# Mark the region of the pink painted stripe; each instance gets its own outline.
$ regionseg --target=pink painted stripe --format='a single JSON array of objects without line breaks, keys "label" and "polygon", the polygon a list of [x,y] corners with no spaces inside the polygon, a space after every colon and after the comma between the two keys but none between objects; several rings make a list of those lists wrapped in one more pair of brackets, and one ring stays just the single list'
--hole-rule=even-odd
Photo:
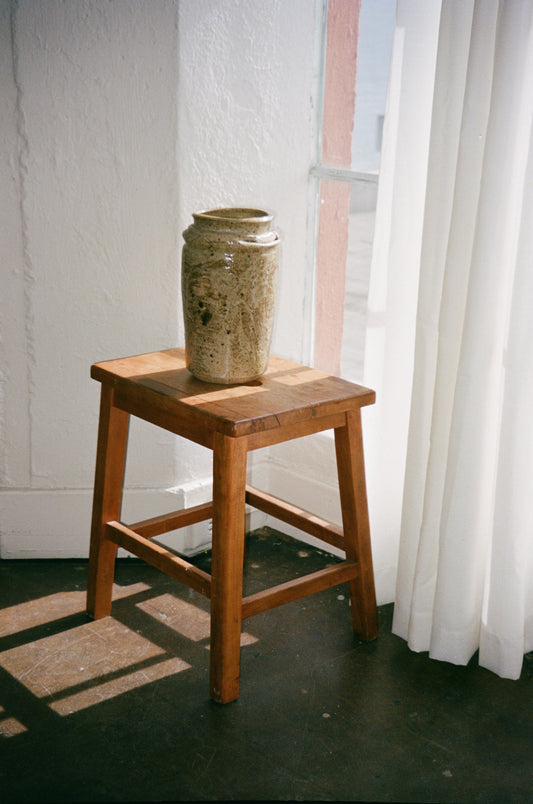
[{"label": "pink painted stripe", "polygon": [[[339,374],[343,332],[345,277],[348,241],[349,186],[343,182],[323,181],[321,186],[317,258],[314,365],[321,370]],[[357,48],[361,0],[330,0],[328,10],[327,40],[323,118],[322,163],[329,167],[351,167],[351,149],[356,93]]]}]

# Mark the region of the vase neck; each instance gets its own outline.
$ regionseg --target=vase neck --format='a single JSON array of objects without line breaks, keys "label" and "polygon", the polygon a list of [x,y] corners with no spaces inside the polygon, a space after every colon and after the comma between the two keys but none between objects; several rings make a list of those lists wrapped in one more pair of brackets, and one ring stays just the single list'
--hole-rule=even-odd
[{"label": "vase neck", "polygon": [[265,244],[277,241],[277,235],[269,229],[274,216],[260,209],[234,207],[236,208],[224,208],[201,211],[193,214],[194,223],[191,229],[206,236],[217,239],[221,237],[226,237],[240,241]]}]

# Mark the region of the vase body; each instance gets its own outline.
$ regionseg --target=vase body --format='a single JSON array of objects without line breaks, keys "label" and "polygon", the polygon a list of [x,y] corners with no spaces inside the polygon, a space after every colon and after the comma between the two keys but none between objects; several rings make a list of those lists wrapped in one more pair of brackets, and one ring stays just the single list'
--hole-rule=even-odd
[{"label": "vase body", "polygon": [[259,378],[267,368],[275,310],[279,241],[277,234],[270,230],[272,216],[261,210],[238,208],[223,208],[193,214],[193,223],[183,232],[184,242],[182,254],[182,289],[187,367],[197,379],[222,384],[244,383]]}]

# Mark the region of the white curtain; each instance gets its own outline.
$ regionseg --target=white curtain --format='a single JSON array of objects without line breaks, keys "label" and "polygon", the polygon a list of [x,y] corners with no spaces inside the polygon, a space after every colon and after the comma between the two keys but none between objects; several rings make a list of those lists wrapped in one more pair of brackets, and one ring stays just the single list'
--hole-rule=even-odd
[{"label": "white curtain", "polygon": [[[385,132],[370,299],[366,382],[373,383],[382,399],[370,428],[370,451],[375,441],[376,456],[369,478],[370,505],[387,507],[384,494],[392,501],[390,528],[400,515],[394,502],[401,487],[403,496],[393,629],[416,651],[429,651],[430,657],[465,665],[479,648],[479,664],[506,678],[519,678],[524,653],[533,650],[533,0],[399,0],[387,126]],[[379,464],[388,464],[390,479],[379,477]]]}]

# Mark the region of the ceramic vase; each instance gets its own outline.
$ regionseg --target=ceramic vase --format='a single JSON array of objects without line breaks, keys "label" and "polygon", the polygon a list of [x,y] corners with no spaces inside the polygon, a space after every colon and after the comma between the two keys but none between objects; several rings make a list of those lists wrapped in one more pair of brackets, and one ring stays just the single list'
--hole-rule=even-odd
[{"label": "ceramic vase", "polygon": [[222,208],[193,213],[193,222],[183,233],[182,270],[181,274],[187,368],[197,379],[218,384],[246,383],[259,378],[267,368],[274,319],[279,246],[279,237],[271,229],[272,215],[262,210],[242,208]]}]

